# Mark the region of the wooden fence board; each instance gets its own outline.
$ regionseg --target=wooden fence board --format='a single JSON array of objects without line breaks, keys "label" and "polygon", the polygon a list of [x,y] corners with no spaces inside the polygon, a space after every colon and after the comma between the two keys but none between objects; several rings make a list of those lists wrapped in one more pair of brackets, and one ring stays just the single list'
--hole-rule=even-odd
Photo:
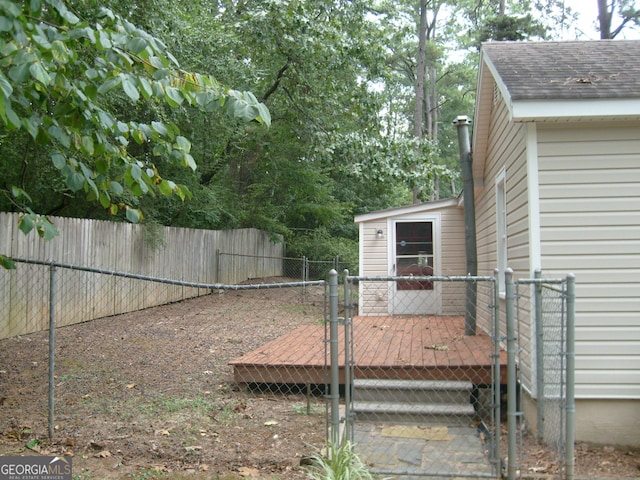
[{"label": "wooden fence board", "polygon": [[[0,253],[13,258],[51,263],[57,263],[187,282],[210,284],[236,284],[248,279],[282,275],[282,260],[276,260],[284,256],[284,245],[271,243],[267,233],[254,229],[219,231],[136,225],[114,222],[56,217],[50,217],[60,234],[47,243],[34,233],[25,236],[18,229],[19,214],[0,213]],[[56,323],[61,326],[164,304],[209,293],[208,290],[57,267],[55,274],[56,288],[54,292]],[[49,266],[18,263],[18,270],[0,272],[0,339],[49,328]],[[217,251],[234,255],[225,258],[224,265],[218,266]],[[261,257],[275,257],[274,261],[265,261]]]}]

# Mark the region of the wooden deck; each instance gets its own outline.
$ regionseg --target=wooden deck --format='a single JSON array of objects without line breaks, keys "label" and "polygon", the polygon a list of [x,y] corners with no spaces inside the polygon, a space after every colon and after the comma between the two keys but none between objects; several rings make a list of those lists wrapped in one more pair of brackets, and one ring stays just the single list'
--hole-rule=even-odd
[{"label": "wooden deck", "polygon": [[[480,331],[474,336],[464,336],[464,318],[455,316],[409,316],[355,317],[353,321],[354,356],[354,374],[356,378],[408,379],[435,380],[464,380],[479,384],[491,384],[493,346],[489,336]],[[264,345],[258,349],[230,362],[233,367],[235,382],[246,383],[322,384],[328,380],[325,364],[325,328],[320,325],[306,325]],[[340,383],[344,383],[344,328],[339,326]],[[501,383],[506,383],[506,353],[501,351]]]}]

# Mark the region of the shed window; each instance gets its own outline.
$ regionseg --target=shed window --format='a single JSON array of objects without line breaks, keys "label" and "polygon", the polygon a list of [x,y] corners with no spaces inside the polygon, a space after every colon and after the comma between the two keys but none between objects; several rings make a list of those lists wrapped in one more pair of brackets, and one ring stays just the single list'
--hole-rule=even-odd
[{"label": "shed window", "polygon": [[[395,244],[397,272],[397,276],[433,276],[434,255],[433,228],[433,222],[408,222],[406,223],[396,223],[396,230]],[[429,281],[400,281],[397,285],[397,290],[433,290],[433,283]]]}]

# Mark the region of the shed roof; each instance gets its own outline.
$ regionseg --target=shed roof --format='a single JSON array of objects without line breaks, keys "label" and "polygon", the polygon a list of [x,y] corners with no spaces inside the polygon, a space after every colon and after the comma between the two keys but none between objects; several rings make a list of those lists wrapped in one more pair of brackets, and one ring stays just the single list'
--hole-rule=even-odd
[{"label": "shed roof", "polygon": [[365,213],[356,215],[354,219],[355,223],[360,223],[390,218],[395,218],[408,215],[413,215],[436,211],[441,209],[461,206],[461,198],[450,198],[430,201],[382,210]]}]

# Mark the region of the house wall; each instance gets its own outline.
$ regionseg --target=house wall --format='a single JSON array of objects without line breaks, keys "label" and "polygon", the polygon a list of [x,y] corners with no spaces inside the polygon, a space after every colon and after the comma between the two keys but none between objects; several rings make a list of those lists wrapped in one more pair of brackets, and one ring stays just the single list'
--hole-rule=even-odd
[{"label": "house wall", "polygon": [[[361,276],[379,276],[384,277],[389,275],[388,242],[390,236],[387,219],[383,218],[359,224],[359,270]],[[359,289],[359,315],[388,315],[389,290],[386,282],[360,282]],[[377,238],[376,233],[380,228],[383,232],[383,238]]]},{"label": "house wall", "polygon": [[[487,158],[483,174],[484,184],[482,188],[476,190],[476,203],[478,263],[478,275],[494,276],[494,270],[498,267],[497,236],[496,181],[500,175],[504,175],[507,201],[507,266],[513,270],[516,278],[527,278],[531,276],[530,270],[528,181],[527,176],[527,144],[529,133],[527,125],[510,122],[508,109],[500,96],[496,91],[490,123],[487,153]],[[522,347],[520,371],[525,388],[533,388],[533,367],[530,316],[524,310],[522,317],[528,321],[519,325],[520,340]],[[504,301],[501,301],[502,336],[506,334],[504,330]],[[490,302],[491,299],[479,297],[479,303]],[[503,278],[500,278],[500,290],[504,289]]]},{"label": "house wall", "polygon": [[[361,276],[379,276],[383,277],[391,275],[389,256],[392,249],[389,241],[393,241],[393,234],[390,230],[394,220],[419,220],[421,216],[432,216],[436,212],[440,218],[440,270],[435,274],[448,276],[457,275],[465,275],[465,266],[464,213],[462,208],[456,206],[403,215],[393,215],[368,221],[364,221],[359,224],[360,272]],[[389,290],[386,282],[360,282],[360,315],[389,315]],[[464,313],[464,298],[461,294],[462,286],[445,283],[441,284],[441,315],[458,315]],[[380,228],[384,233],[383,238],[377,238],[376,232]]]},{"label": "house wall", "polygon": [[[540,125],[538,129],[541,241],[542,266],[545,274],[565,274],[572,271],[576,276],[576,398],[640,399],[640,121],[567,125],[562,128]],[[640,424],[636,418],[635,430],[640,430]]]},{"label": "house wall", "polygon": [[[511,122],[505,105],[499,102],[493,108],[484,175],[484,185],[476,199],[478,230],[479,275],[490,275],[497,264],[496,235],[495,180],[504,167],[507,195],[508,264],[518,279],[530,277],[534,268],[540,267],[546,278],[564,277],[570,272],[576,276],[576,440],[624,445],[640,445],[640,278],[640,122],[595,122],[576,124],[516,124]],[[519,339],[523,348],[519,366],[524,394],[525,417],[530,424],[535,424],[535,366],[531,325],[521,321],[529,319],[530,300],[524,297],[519,303],[523,306],[519,316]]]}]

